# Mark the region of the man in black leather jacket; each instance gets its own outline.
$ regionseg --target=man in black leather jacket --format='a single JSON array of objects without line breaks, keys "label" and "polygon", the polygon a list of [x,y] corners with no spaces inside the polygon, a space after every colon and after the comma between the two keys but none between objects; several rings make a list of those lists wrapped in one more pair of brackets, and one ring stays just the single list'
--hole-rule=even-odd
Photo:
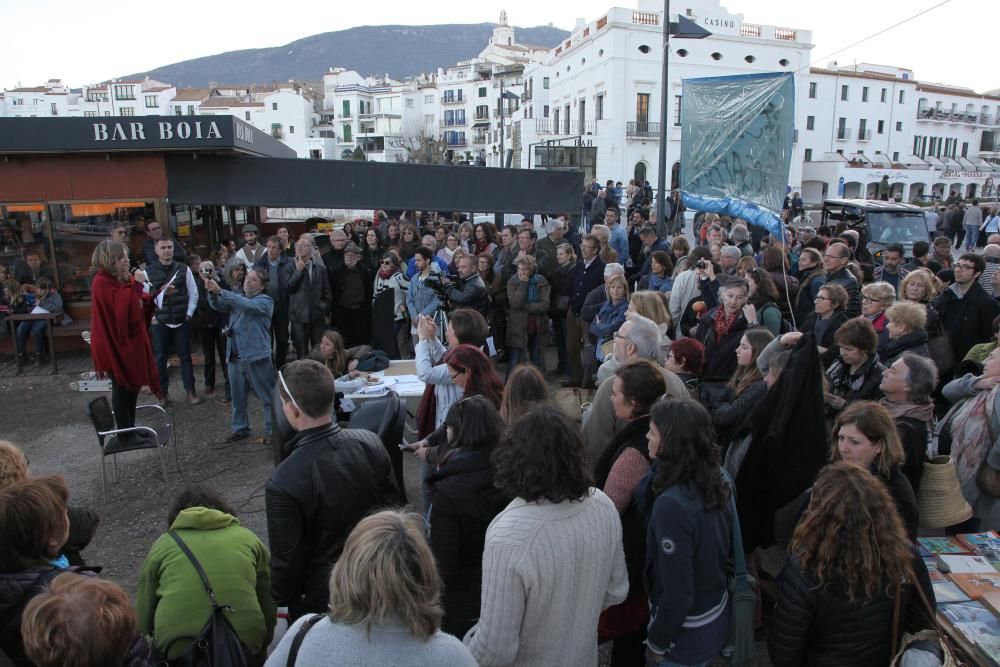
[{"label": "man in black leather jacket", "polygon": [[291,362],[277,377],[283,412],[291,425],[298,433],[285,447],[284,459],[272,473],[266,487],[266,509],[271,558],[271,591],[276,604],[288,606],[291,621],[306,613],[324,613],[327,609],[330,570],[340,555],[347,537],[358,521],[379,507],[398,504],[400,500],[390,458],[377,434],[364,430],[343,429],[331,420],[334,396],[333,376],[321,363],[310,360]]},{"label": "man in black leather jacket", "polygon": [[478,274],[476,257],[468,254],[459,258],[458,267],[459,280],[450,282],[445,285],[444,291],[449,300],[454,307],[468,307],[476,310],[489,320],[490,314],[488,291],[483,280]]}]

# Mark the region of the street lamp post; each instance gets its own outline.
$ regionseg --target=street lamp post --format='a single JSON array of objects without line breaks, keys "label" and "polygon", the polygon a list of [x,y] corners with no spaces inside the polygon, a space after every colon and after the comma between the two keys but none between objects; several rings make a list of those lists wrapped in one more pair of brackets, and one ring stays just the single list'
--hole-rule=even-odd
[{"label": "street lamp post", "polygon": [[670,0],[664,0],[663,27],[663,54],[661,88],[658,176],[656,199],[657,225],[658,231],[660,228],[659,221],[663,219],[665,212],[666,171],[667,167],[667,132],[669,117],[669,42],[671,33],[675,38],[686,39],[702,39],[713,34],[683,16],[679,16],[676,24],[670,23]]},{"label": "street lamp post", "polygon": [[661,88],[659,145],[657,190],[656,195],[656,228],[660,228],[660,220],[664,220],[665,212],[666,170],[667,158],[667,133],[669,90],[669,48],[670,26],[670,0],[664,0],[662,63]]}]

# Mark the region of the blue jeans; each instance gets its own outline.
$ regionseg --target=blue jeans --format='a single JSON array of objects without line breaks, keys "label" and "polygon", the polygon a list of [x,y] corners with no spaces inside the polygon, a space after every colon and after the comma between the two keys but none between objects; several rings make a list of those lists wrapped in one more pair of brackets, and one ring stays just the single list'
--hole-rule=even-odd
[{"label": "blue jeans", "polygon": [[245,362],[236,358],[229,358],[228,363],[229,380],[232,399],[232,433],[250,432],[250,427],[247,409],[248,389],[258,396],[263,405],[265,434],[270,434],[272,429],[271,417],[272,405],[272,393],[276,380],[275,372],[270,357],[253,362]]},{"label": "blue jeans", "polygon": [[173,329],[162,322],[152,325],[153,344],[160,380],[161,390],[164,396],[168,393],[169,379],[167,361],[172,345],[179,358],[182,381],[186,391],[194,392],[195,384],[191,354],[191,327],[188,321]]},{"label": "blue jeans", "polygon": [[965,241],[966,250],[974,250],[977,245],[979,234],[979,227],[976,225],[965,225],[966,234]]},{"label": "blue jeans", "polygon": [[541,351],[537,335],[527,336],[527,348],[522,348],[508,347],[508,364],[507,377],[509,377],[514,368],[526,358],[530,358],[530,362],[544,373],[544,369],[541,363]]},{"label": "blue jeans", "polygon": [[48,320],[39,320],[35,321],[24,321],[19,323],[16,330],[16,342],[17,354],[24,355],[29,335],[35,339],[37,352],[40,357],[45,355],[46,345],[46,339],[45,335],[47,330],[48,324]]}]

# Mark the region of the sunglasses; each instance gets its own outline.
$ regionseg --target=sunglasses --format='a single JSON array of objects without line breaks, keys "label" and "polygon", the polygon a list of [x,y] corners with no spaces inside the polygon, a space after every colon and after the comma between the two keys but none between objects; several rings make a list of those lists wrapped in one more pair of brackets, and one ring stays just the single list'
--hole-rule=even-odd
[{"label": "sunglasses", "polygon": [[279,370],[277,376],[285,393],[288,397],[289,400],[295,408],[302,412],[302,410],[290,391],[286,382],[283,376],[282,370]]}]

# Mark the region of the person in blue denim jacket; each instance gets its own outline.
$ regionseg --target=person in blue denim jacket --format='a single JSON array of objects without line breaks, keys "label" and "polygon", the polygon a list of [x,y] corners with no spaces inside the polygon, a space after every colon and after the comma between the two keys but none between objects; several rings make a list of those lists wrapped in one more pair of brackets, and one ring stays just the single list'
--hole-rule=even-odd
[{"label": "person in blue denim jacket", "polygon": [[270,324],[274,306],[273,300],[265,292],[268,274],[255,269],[247,272],[243,286],[243,295],[222,289],[216,281],[209,279],[205,281],[209,304],[215,310],[230,313],[227,350],[226,354],[232,398],[232,415],[231,434],[226,438],[226,442],[235,442],[247,439],[251,433],[247,411],[247,389],[252,390],[263,403],[265,435],[263,439],[264,444],[269,444],[271,435],[271,395],[276,380],[271,358]]},{"label": "person in blue denim jacket", "polygon": [[612,338],[625,321],[625,315],[628,307],[629,299],[627,284],[624,276],[616,275],[608,281],[607,286],[608,297],[602,306],[597,316],[590,326],[590,335],[596,339],[596,355],[599,362],[603,362],[604,356],[601,351],[601,347]]}]

